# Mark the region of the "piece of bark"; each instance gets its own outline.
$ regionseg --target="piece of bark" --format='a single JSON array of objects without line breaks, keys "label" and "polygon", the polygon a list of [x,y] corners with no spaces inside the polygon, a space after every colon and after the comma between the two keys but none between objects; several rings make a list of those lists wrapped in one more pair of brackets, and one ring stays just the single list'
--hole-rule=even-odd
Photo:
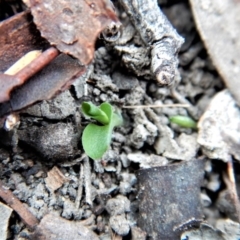
[{"label": "piece of bark", "polygon": [[42,36],[48,40],[51,44],[56,46],[60,51],[71,55],[80,60],[81,63],[85,65],[90,63],[93,58],[94,53],[95,41],[101,31],[113,22],[119,22],[114,11],[112,3],[108,0],[93,0],[77,1],[73,0],[69,1],[59,0],[57,3],[53,0],[45,0],[41,1],[33,0],[29,1],[25,1],[31,9],[31,11],[34,17],[34,21],[40,31]]},{"label": "piece of bark", "polygon": [[26,83],[12,92],[10,101],[0,104],[0,118],[14,111],[18,111],[38,101],[50,99],[58,93],[67,89],[76,78],[83,74],[85,68],[79,65],[78,61],[64,54],[60,54],[60,55],[40,72],[33,77]]},{"label": "piece of bark", "polygon": [[32,20],[32,17],[29,11],[25,11],[14,16],[4,21],[0,22],[0,47],[1,45],[0,52],[0,73],[5,71],[24,55],[30,51],[38,49],[45,49],[49,47],[49,43],[45,39],[41,38],[40,33],[36,28],[36,27]]},{"label": "piece of bark", "polygon": [[0,234],[1,232],[0,236],[0,240],[4,240],[7,239],[7,233],[9,221],[9,219],[12,213],[12,209],[0,202]]},{"label": "piece of bark", "polygon": [[30,238],[30,239],[35,240],[65,240],[69,239],[74,240],[84,240],[88,239],[95,240],[99,240],[99,239],[96,234],[86,227],[80,222],[72,221],[67,220],[53,214],[48,214],[42,219],[40,224],[37,227],[35,231]]},{"label": "piece of bark", "polygon": [[69,181],[55,165],[47,174],[47,178],[45,180],[46,186],[49,190],[49,191],[53,192],[59,188],[66,182]]},{"label": "piece of bark", "polygon": [[200,199],[200,187],[203,179],[204,169],[204,160],[194,160],[192,161],[171,165],[140,170],[138,174],[139,190],[139,194],[138,198],[139,202],[139,207],[138,226],[145,231],[154,240],[164,239],[167,240],[178,239],[182,231],[194,226],[198,226],[203,217],[202,215]]},{"label": "piece of bark", "polygon": [[240,73],[240,57],[239,59],[240,51],[240,46],[239,42],[240,34],[240,27],[239,29],[240,21],[240,2],[235,0],[209,1],[190,0],[191,5],[193,14],[197,27],[205,45],[210,56],[219,73],[222,77],[224,81],[240,107],[240,93],[239,95],[240,83],[239,79]]},{"label": "piece of bark", "polygon": [[31,77],[38,72],[48,64],[55,58],[56,58],[59,53],[57,49],[52,47],[51,47],[41,54],[31,62],[21,69],[21,70],[14,74],[1,74],[0,72],[0,103],[8,101],[10,98],[10,93],[17,87],[22,85]]},{"label": "piece of bark", "polygon": [[39,56],[41,55],[42,51],[40,50],[34,50],[32,51],[31,51],[26,54],[15,63],[9,68],[4,72],[4,74],[13,75],[17,73],[29,64],[35,59]]}]

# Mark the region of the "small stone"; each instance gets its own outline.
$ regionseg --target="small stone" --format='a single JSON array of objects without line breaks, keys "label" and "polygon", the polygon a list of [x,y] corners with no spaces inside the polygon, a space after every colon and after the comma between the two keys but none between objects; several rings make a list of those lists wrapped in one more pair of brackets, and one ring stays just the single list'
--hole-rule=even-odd
[{"label": "small stone", "polygon": [[107,95],[103,93],[100,95],[100,99],[102,102],[106,102],[107,100]]},{"label": "small stone", "polygon": [[200,196],[201,201],[202,205],[203,206],[205,207],[209,207],[212,203],[211,198],[210,200],[209,196],[204,193],[201,193]]},{"label": "small stone", "polygon": [[126,75],[121,72],[114,72],[112,77],[113,79],[113,84],[114,82],[119,89],[120,90],[129,90],[133,89],[138,86],[138,82],[137,78],[128,74],[126,74]]},{"label": "small stone", "polygon": [[115,167],[111,165],[106,165],[108,166],[104,167],[105,171],[108,172],[116,172],[116,168]]},{"label": "small stone", "polygon": [[79,133],[74,129],[73,125],[59,122],[61,123],[51,124],[41,127],[32,126],[24,130],[18,131],[19,139],[36,149],[39,152],[47,159],[52,159],[65,160],[74,156],[79,152],[78,147],[79,138],[80,138]]},{"label": "small stone", "polygon": [[74,100],[69,91],[64,91],[53,99],[46,101],[42,101],[41,103],[33,105],[26,110],[27,113],[31,115],[41,117],[45,117],[49,119],[63,119],[71,115],[75,115],[74,114],[76,108],[75,105]]},{"label": "small stone", "polygon": [[99,96],[101,92],[98,88],[94,88],[93,90],[93,94],[97,96]]},{"label": "small stone", "polygon": [[147,235],[146,232],[145,232],[138,227],[134,226],[132,227],[131,228],[131,234],[132,238],[130,239],[135,240],[146,240]]},{"label": "small stone", "polygon": [[131,188],[132,190],[131,185],[131,184],[127,182],[122,182],[124,181],[120,182],[119,191],[121,194],[126,195],[131,192]]},{"label": "small stone", "polygon": [[124,168],[126,168],[130,166],[130,162],[129,159],[128,159],[126,154],[122,153],[120,156],[120,159],[122,164]]},{"label": "small stone", "polygon": [[111,216],[109,222],[110,226],[117,234],[121,236],[125,236],[129,233],[130,229],[130,226],[128,220],[126,219],[124,214],[120,214],[122,215]]},{"label": "small stone", "polygon": [[63,217],[67,219],[71,219],[78,210],[79,213],[79,209],[76,209],[75,205],[76,204],[68,199],[64,199],[63,209],[62,216]]},{"label": "small stone", "polygon": [[108,200],[106,205],[106,209],[109,214],[113,216],[113,215],[117,215],[125,213],[130,211],[130,202],[127,197],[120,195],[119,195],[116,197]]}]

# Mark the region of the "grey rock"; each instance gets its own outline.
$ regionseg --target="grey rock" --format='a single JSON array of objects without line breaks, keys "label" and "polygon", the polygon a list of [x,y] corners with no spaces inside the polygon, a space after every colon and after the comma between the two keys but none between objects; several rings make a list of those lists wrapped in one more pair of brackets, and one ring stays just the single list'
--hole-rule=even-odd
[{"label": "grey rock", "polygon": [[124,171],[121,175],[122,180],[125,182],[129,182],[131,186],[135,184],[136,184],[137,180],[136,175],[131,173],[125,172]]},{"label": "grey rock", "polygon": [[26,110],[27,113],[31,115],[41,117],[45,117],[49,119],[56,119],[60,120],[74,114],[76,108],[73,97],[71,95],[69,91],[64,91],[64,92],[58,95],[58,96],[51,100],[43,101],[41,103],[33,105]]},{"label": "grey rock", "polygon": [[129,221],[126,219],[124,214],[120,214],[122,215],[111,216],[109,222],[110,226],[118,235],[123,236],[127,235],[129,233],[130,229]]},{"label": "grey rock", "polygon": [[82,75],[74,81],[72,85],[73,85],[77,99],[78,99],[82,98],[85,94],[85,88],[86,80],[89,78],[93,71],[93,66],[91,65],[89,65],[83,75]]},{"label": "grey rock", "polygon": [[68,192],[70,197],[75,199],[76,197],[77,192],[76,189],[74,189],[71,185],[68,189]]},{"label": "grey rock", "polygon": [[183,133],[177,138],[178,143],[182,150],[181,157],[180,159],[188,161],[189,160],[191,160],[195,158],[198,150],[199,149],[199,145],[197,142],[197,134],[195,133],[188,135],[184,133]]},{"label": "grey rock", "polygon": [[127,93],[125,98],[126,100],[126,104],[129,105],[138,105],[144,97],[145,93],[144,89],[139,86],[135,87],[137,88],[132,89],[132,90],[128,95]]},{"label": "grey rock", "polygon": [[139,85],[137,78],[128,74],[124,74],[121,72],[114,72],[112,76],[113,80],[113,81],[119,89],[120,90],[129,90],[133,89]]},{"label": "grey rock", "polygon": [[131,227],[131,232],[132,240],[145,240],[147,236],[146,232],[145,232],[139,228],[135,226]]},{"label": "grey rock", "polygon": [[33,126],[28,128],[24,130],[18,131],[19,139],[31,146],[39,152],[43,156],[48,159],[52,159],[65,160],[74,156],[78,153],[77,145],[79,141],[80,137],[80,133],[76,131],[72,125],[63,123],[59,123],[55,124],[50,124],[46,126],[40,127]]},{"label": "grey rock", "polygon": [[124,153],[123,152],[120,156],[120,159],[122,164],[124,168],[126,168],[130,166],[130,162],[129,159],[128,159],[126,154]]},{"label": "grey rock", "polygon": [[126,195],[131,192],[132,188],[131,184],[128,182],[121,181],[120,184],[119,188],[119,192],[124,195]]},{"label": "grey rock", "polygon": [[67,219],[71,219],[73,217],[79,219],[81,219],[83,212],[83,210],[77,209],[76,210],[75,203],[71,201],[68,199],[64,199],[63,210],[62,215],[61,213],[62,217],[63,217]]},{"label": "grey rock", "polygon": [[130,141],[131,145],[137,149],[140,149],[144,144],[147,139],[148,135],[149,137],[150,135],[149,133],[143,125],[137,125],[134,129],[132,134],[130,136]]},{"label": "grey rock", "polygon": [[113,216],[116,215],[122,214],[130,211],[130,201],[125,196],[119,195],[116,197],[108,200],[106,205],[106,209],[109,214]]}]

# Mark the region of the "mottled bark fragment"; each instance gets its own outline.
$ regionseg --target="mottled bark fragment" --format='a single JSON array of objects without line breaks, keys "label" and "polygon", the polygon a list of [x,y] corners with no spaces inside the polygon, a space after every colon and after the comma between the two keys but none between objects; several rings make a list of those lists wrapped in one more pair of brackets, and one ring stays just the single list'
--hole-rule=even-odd
[{"label": "mottled bark fragment", "polygon": [[47,174],[47,178],[45,179],[46,187],[50,190],[48,191],[53,192],[60,188],[64,183],[68,181],[68,180],[59,169],[55,165]]},{"label": "mottled bark fragment", "polygon": [[22,56],[30,51],[37,49],[44,49],[49,46],[46,40],[40,37],[40,32],[36,28],[36,27],[32,21],[32,17],[29,11],[25,11],[14,16],[0,23],[0,71],[3,72],[7,70],[11,66],[22,57]]},{"label": "mottled bark fragment", "polygon": [[77,60],[70,57],[62,53],[47,66],[40,72],[33,77],[22,86],[16,89],[11,93],[11,100],[0,104],[0,118],[7,114],[13,111],[18,111],[36,102],[49,99],[54,96],[58,93],[63,91],[68,88],[75,79],[82,75],[86,68],[80,66]]},{"label": "mottled bark fragment", "polygon": [[179,239],[181,232],[199,225],[202,220],[202,212],[199,194],[204,172],[204,161],[200,160],[191,161],[165,166],[143,169],[138,172],[139,194],[138,196],[139,206],[138,225],[142,230],[147,232],[149,239],[156,240],[162,239],[166,240]]},{"label": "mottled bark fragment", "polygon": [[15,74],[11,75],[5,74],[1,74],[0,72],[0,103],[8,101],[10,98],[10,94],[14,88],[15,88],[22,85],[31,77],[38,72],[48,64],[55,58],[57,57],[59,53],[58,50],[52,47],[53,48],[50,48],[40,55],[35,59]]},{"label": "mottled bark fragment", "polygon": [[151,70],[153,74],[161,85],[170,85],[174,81],[175,75],[177,71],[178,61],[177,54],[180,48],[184,41],[182,37],[177,34],[176,30],[172,26],[165,16],[160,10],[156,0],[151,1],[137,0],[119,0],[127,13],[130,17],[145,44],[151,48]]},{"label": "mottled bark fragment", "polygon": [[90,0],[80,1],[69,1],[59,0],[56,5],[56,1],[43,0],[43,1],[32,0],[30,1],[25,1],[31,9],[31,12],[34,17],[34,21],[40,31],[42,36],[48,40],[51,44],[56,46],[60,51],[69,54],[78,59],[84,65],[89,64],[92,60],[94,53],[95,41],[101,31],[106,27],[113,30],[119,23],[113,8],[111,1],[107,0],[97,1]]}]

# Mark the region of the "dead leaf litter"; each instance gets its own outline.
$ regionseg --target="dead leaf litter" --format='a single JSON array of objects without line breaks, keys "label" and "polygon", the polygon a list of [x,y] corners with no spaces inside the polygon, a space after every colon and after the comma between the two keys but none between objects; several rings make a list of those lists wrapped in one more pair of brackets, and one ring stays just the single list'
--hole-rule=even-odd
[{"label": "dead leaf litter", "polygon": [[[217,73],[197,33],[188,3],[184,0],[176,2],[158,1],[131,1],[113,1],[116,13],[121,23],[113,21],[98,38],[93,60],[88,66],[82,67],[77,60],[62,53],[39,74],[30,79],[29,83],[13,91],[10,100],[11,109],[1,103],[0,108],[1,117],[11,112],[21,110],[20,116],[11,127],[0,128],[0,197],[2,201],[0,212],[5,212],[6,218],[1,227],[9,239],[99,239],[103,240],[120,239],[145,240],[147,236],[157,240],[161,237],[168,239],[223,239],[230,240],[239,238],[239,203],[236,196],[239,191],[239,162],[239,109]],[[97,105],[106,101],[122,110],[124,125],[115,129],[110,148],[99,162],[88,158],[83,151],[80,138],[83,129],[89,121],[80,113],[80,104],[86,100],[91,101]],[[61,51],[68,52],[64,47],[76,42],[72,25],[70,29],[60,22],[63,41],[54,42]],[[183,128],[170,122],[169,117],[178,115],[190,116],[199,122],[198,129]],[[35,18],[36,24],[50,42],[52,38],[44,27],[45,23]],[[82,63],[88,63],[93,55],[93,45],[89,49],[81,47],[81,51],[90,50],[82,59]],[[180,103],[185,105],[168,108],[125,108],[122,106],[173,106]],[[54,81],[60,78],[60,83],[55,83],[54,88],[46,88],[50,76]],[[64,91],[54,98],[48,99],[64,88],[75,80],[69,90]],[[37,15],[37,8],[44,9],[53,5],[33,6],[33,15]],[[105,21],[98,26],[93,38],[107,25]],[[161,28],[152,19],[156,17],[164,27],[160,33]],[[70,24],[69,9],[65,9],[64,14]],[[194,206],[185,212],[182,207]],[[170,87],[159,86],[159,83],[170,85]],[[30,88],[32,92],[29,96],[25,94]],[[97,15],[95,11],[102,9],[95,8],[91,13]],[[2,61],[6,69],[11,67]],[[71,30],[70,38],[65,34]],[[7,204],[14,210],[12,214]],[[148,211],[158,207],[158,211]],[[76,56],[81,62],[78,51]],[[74,5],[74,14],[78,7]],[[8,230],[8,218],[11,213]],[[12,193],[15,201],[11,201]],[[38,83],[33,83],[34,77]]]}]

